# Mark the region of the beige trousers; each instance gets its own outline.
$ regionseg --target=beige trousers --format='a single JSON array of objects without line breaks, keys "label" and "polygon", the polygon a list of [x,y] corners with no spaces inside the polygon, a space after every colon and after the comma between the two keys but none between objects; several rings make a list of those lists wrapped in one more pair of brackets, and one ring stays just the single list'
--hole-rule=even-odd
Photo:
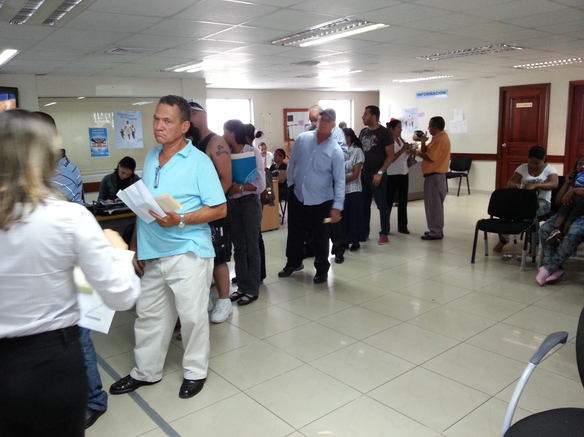
[{"label": "beige trousers", "polygon": [[137,304],[137,317],[134,328],[136,345],[134,351],[136,365],[130,374],[135,379],[154,383],[162,378],[165,359],[178,315],[181,321],[181,332],[184,346],[183,369],[185,379],[199,379],[206,378],[207,374],[210,346],[207,308],[213,268],[213,258],[201,258],[190,252],[183,254],[146,261],[142,281],[142,292]]}]

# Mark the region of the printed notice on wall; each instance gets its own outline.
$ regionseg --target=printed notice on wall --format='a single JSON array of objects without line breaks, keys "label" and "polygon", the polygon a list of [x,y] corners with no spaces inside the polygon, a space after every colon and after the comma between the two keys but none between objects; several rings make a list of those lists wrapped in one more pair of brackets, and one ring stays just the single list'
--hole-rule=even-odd
[{"label": "printed notice on wall", "polygon": [[107,129],[103,128],[89,128],[89,137],[90,145],[91,157],[108,157],[109,155],[108,134]]},{"label": "printed notice on wall", "polygon": [[144,148],[143,139],[141,111],[114,111],[114,126],[116,149],[138,148]]}]

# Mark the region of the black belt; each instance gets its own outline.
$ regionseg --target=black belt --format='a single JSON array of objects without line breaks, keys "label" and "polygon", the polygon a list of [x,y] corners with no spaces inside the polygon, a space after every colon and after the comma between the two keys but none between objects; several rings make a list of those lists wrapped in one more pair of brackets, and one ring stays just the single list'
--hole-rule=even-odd
[{"label": "black belt", "polygon": [[245,195],[241,197],[232,199],[228,199],[232,202],[235,203],[242,203],[247,202],[252,200],[255,195],[253,194],[248,194],[250,195]]},{"label": "black belt", "polygon": [[438,174],[442,174],[444,173],[435,172],[431,172],[433,173],[424,174],[423,176],[424,178]]}]

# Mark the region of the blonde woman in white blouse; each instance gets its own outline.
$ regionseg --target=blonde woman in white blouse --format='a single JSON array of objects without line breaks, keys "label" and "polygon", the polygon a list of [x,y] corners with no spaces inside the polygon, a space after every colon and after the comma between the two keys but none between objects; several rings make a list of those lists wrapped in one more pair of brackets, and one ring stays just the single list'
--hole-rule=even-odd
[{"label": "blonde woman in white blouse", "polygon": [[105,235],[92,215],[85,207],[61,199],[61,195],[50,186],[57,158],[58,144],[55,128],[28,112],[17,109],[0,113],[0,398],[0,435],[4,437],[29,435],[71,437],[84,435],[88,388],[84,362],[79,340],[77,291],[73,276],[74,266],[80,266],[87,279],[110,308],[120,310],[131,309],[140,291],[139,280],[135,274],[131,262],[133,255],[117,233],[111,232]]}]

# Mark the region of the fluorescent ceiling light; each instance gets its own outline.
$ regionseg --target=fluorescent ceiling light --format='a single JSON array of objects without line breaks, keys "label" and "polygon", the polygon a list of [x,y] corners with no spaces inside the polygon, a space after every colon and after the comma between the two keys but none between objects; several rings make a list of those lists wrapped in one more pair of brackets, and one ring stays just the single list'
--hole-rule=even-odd
[{"label": "fluorescent ceiling light", "polygon": [[50,106],[57,104],[57,102],[50,102],[52,103],[48,103],[44,105],[45,107]]},{"label": "fluorescent ceiling light", "polygon": [[577,58],[572,58],[563,60],[551,61],[542,62],[527,64],[517,65],[512,68],[523,69],[532,69],[548,67],[560,66],[573,64],[580,63],[584,62],[584,58],[579,57]]},{"label": "fluorescent ceiling light", "polygon": [[69,12],[83,0],[65,0],[59,7],[55,9],[49,17],[43,21],[42,25],[48,25],[52,26],[59,20]]},{"label": "fluorescent ceiling light", "polygon": [[140,101],[142,102],[138,102],[132,103],[132,105],[139,106],[153,103],[153,101]]},{"label": "fluorescent ceiling light", "polygon": [[86,98],[82,96],[81,96],[76,98],[79,100],[84,99]]},{"label": "fluorescent ceiling light", "polygon": [[185,63],[166,68],[161,71],[182,72],[193,72],[200,71],[204,69],[204,65],[203,61],[199,60],[194,62]]},{"label": "fluorescent ceiling light", "polygon": [[292,35],[268,42],[269,44],[287,46],[307,47],[325,43],[342,38],[379,29],[387,27],[389,25],[378,23],[374,23],[363,20],[345,18],[326,23]]},{"label": "fluorescent ceiling light", "polygon": [[7,49],[0,53],[0,65],[4,64],[18,53],[18,50],[11,49]]},{"label": "fluorescent ceiling light", "polygon": [[372,25],[365,26],[341,33],[341,32],[326,36],[321,37],[317,39],[313,39],[309,41],[299,44],[300,47],[306,47],[323,44],[331,41],[367,32],[375,30],[386,27],[389,25],[381,24],[370,24]]},{"label": "fluorescent ceiling light", "polygon": [[496,45],[486,46],[455,51],[444,53],[425,56],[420,56],[416,57],[417,59],[434,61],[439,60],[445,59],[462,57],[476,55],[492,54],[497,53],[508,51],[517,50],[523,50],[523,48],[514,46],[510,46],[505,44],[498,44]]},{"label": "fluorescent ceiling light", "polygon": [[451,78],[455,76],[449,75],[443,75],[441,76],[421,77],[420,78],[406,79],[399,80],[397,79],[393,80],[393,82],[402,83],[416,82],[421,81],[432,80],[436,79]]},{"label": "fluorescent ceiling light", "polygon": [[36,11],[46,0],[28,0],[16,15],[10,22],[10,24],[24,24]]}]

